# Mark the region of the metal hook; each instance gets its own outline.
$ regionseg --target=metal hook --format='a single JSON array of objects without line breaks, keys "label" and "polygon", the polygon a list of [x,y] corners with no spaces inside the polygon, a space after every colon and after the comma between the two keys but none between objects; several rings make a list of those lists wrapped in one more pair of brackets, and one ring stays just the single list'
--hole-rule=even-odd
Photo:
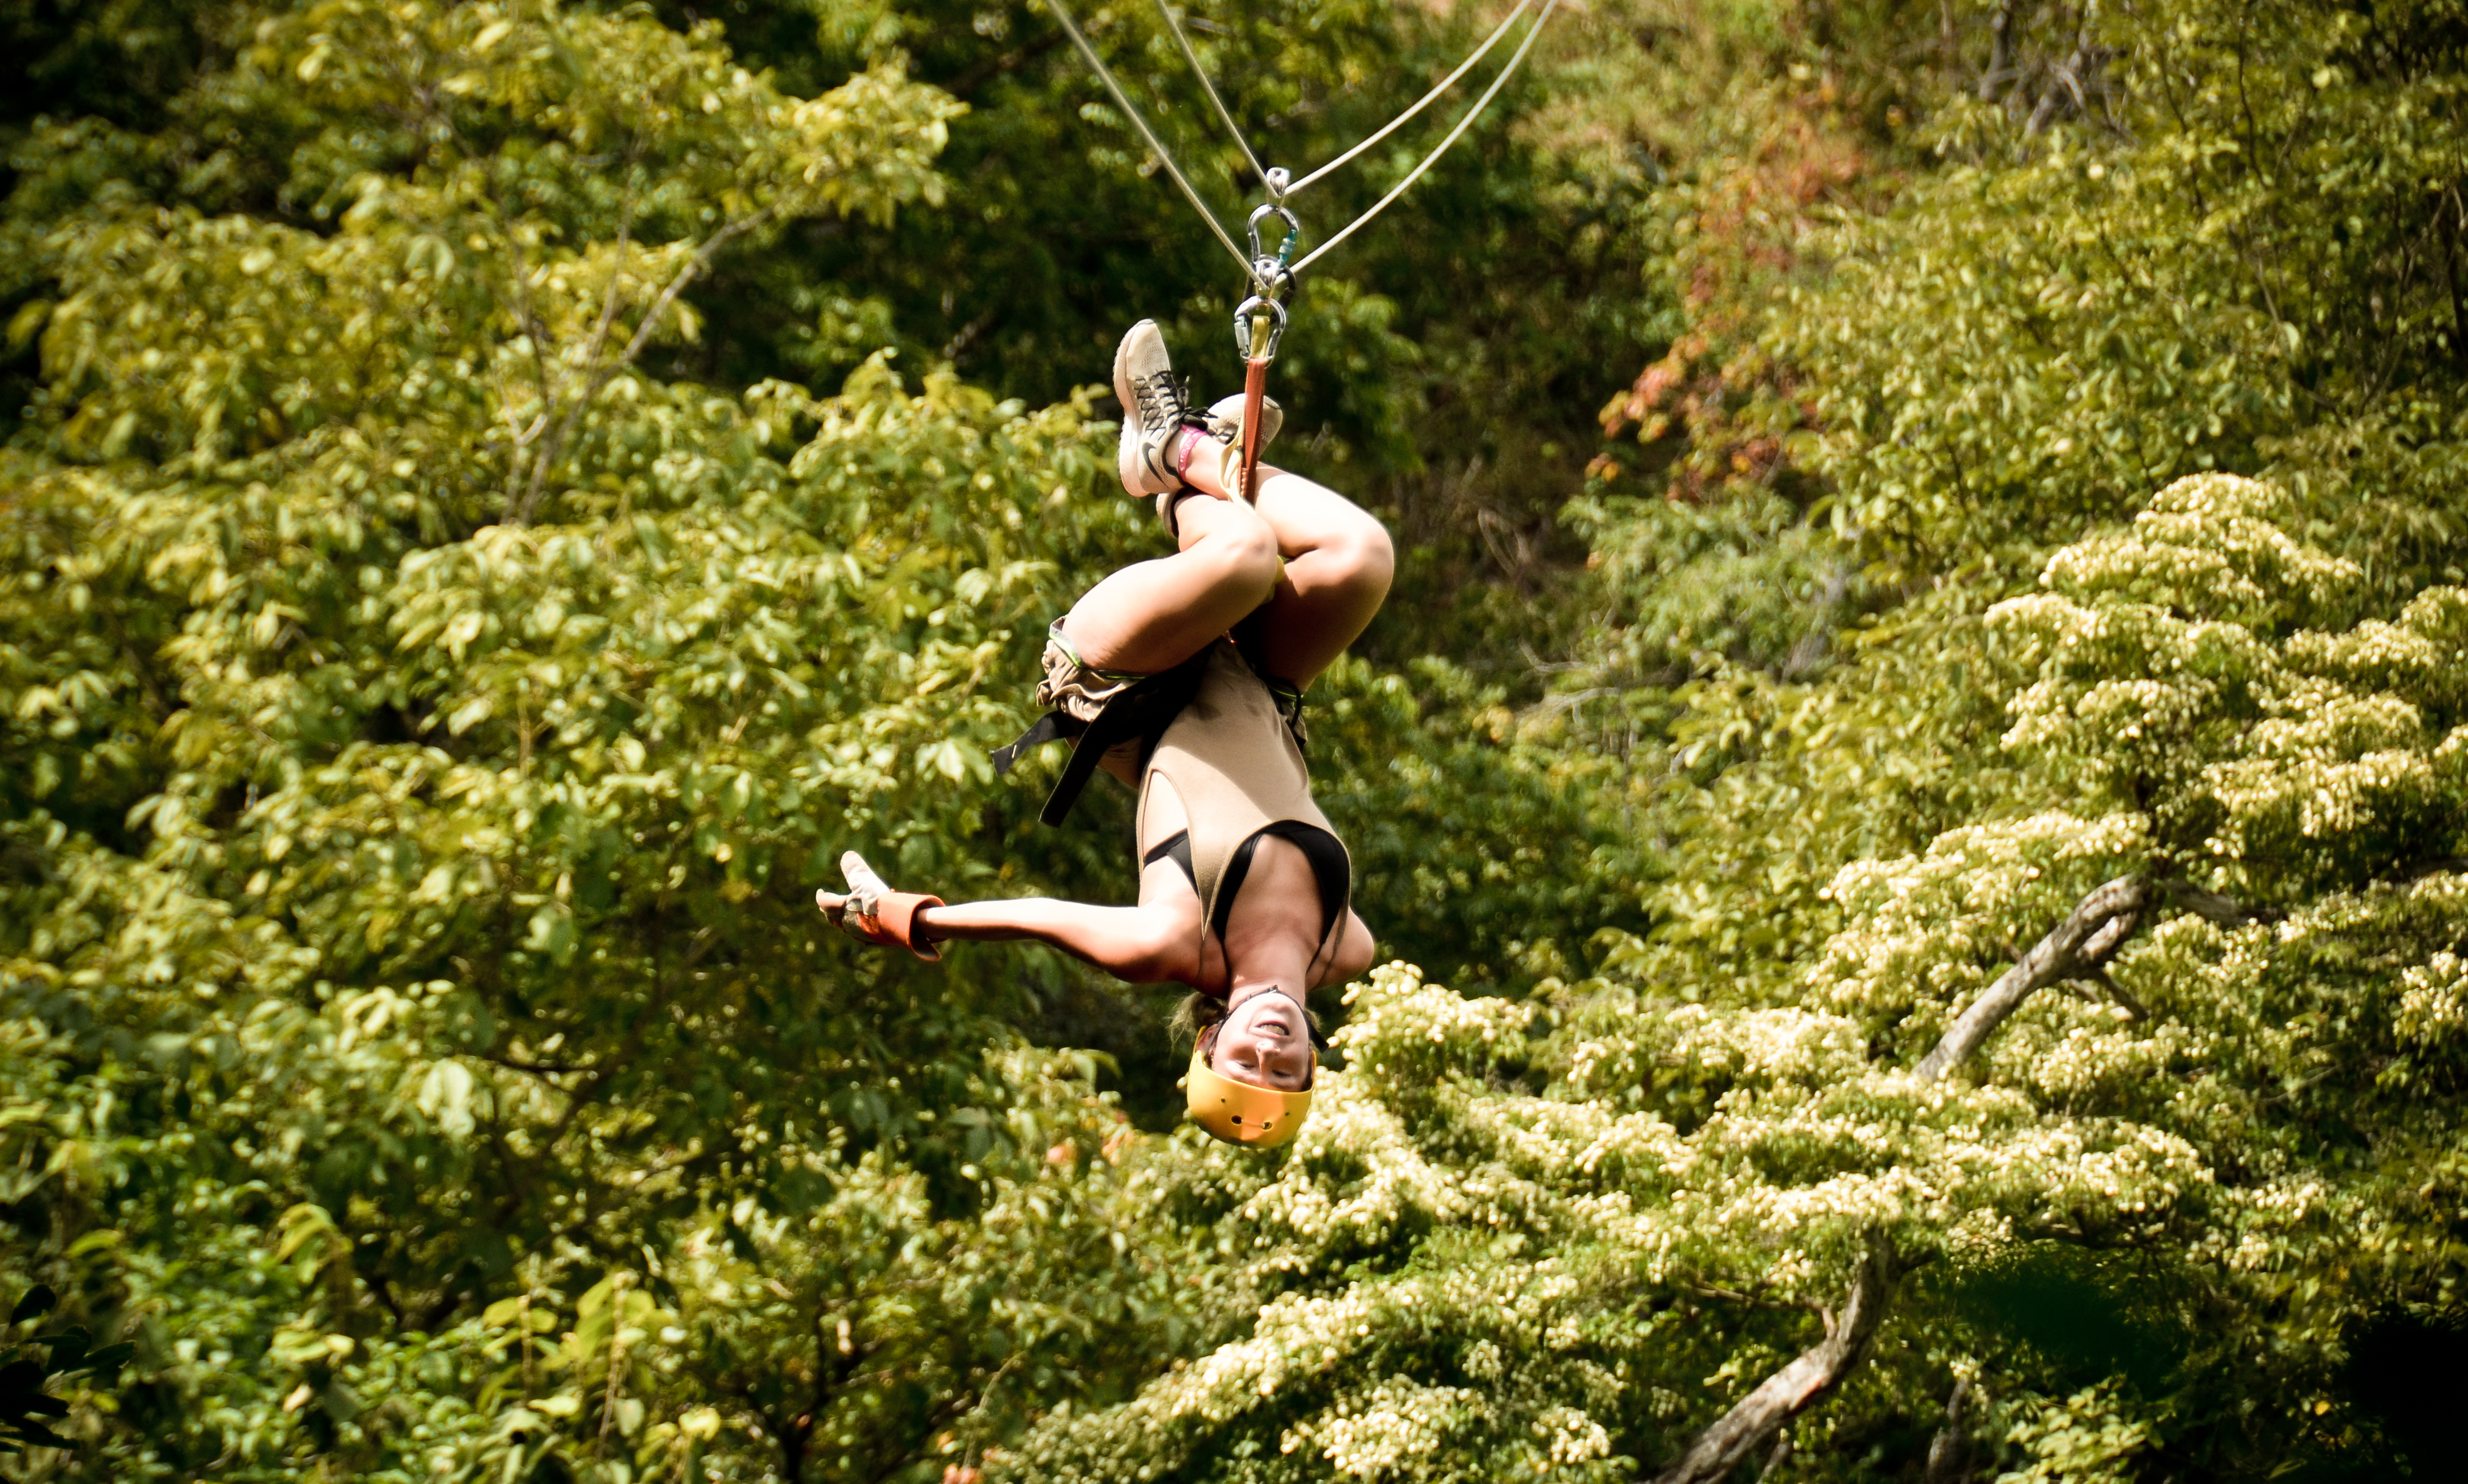
[{"label": "metal hook", "polygon": [[[1255,208],[1247,221],[1252,277],[1257,293],[1272,297],[1282,297],[1290,294],[1292,287],[1292,276],[1287,265],[1299,238],[1299,222],[1291,211],[1273,201]],[[1285,227],[1285,236],[1273,258],[1263,249],[1260,233],[1263,221],[1271,217],[1281,220]]]},{"label": "metal hook", "polygon": [[1255,317],[1265,314],[1272,320],[1262,360],[1273,360],[1288,322],[1288,310],[1276,299],[1254,294],[1243,302],[1235,311],[1233,323],[1239,351],[1246,360],[1251,359],[1253,352],[1253,325]]}]

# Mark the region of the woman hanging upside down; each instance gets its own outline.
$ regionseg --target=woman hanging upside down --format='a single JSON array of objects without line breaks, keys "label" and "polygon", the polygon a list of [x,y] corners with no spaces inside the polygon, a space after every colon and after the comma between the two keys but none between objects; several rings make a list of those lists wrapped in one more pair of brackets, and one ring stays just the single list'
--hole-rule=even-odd
[{"label": "woman hanging upside down", "polygon": [[[1201,414],[1187,406],[1155,324],[1143,320],[1127,333],[1114,359],[1114,389],[1124,407],[1118,469],[1130,494],[1154,497],[1177,552],[1123,568],[1095,585],[1051,628],[1037,699],[1053,713],[998,759],[1004,767],[1023,745],[1055,738],[1077,739],[1072,763],[1044,817],[1057,823],[1092,767],[1102,767],[1137,790],[1138,904],[1115,907],[1040,898],[956,903],[889,890],[853,851],[842,858],[849,893],[817,892],[817,905],[848,932],[936,959],[942,940],[1031,940],[1053,945],[1132,983],[1181,982],[1198,992],[1186,1005],[1199,1034],[1186,1088],[1193,1116],[1218,1137],[1265,1148],[1291,1137],[1307,1112],[1314,1065],[1308,991],[1361,973],[1373,963],[1373,936],[1350,906],[1350,857],[1312,798],[1300,749],[1302,693],[1366,627],[1384,600],[1394,566],[1389,538],[1378,520],[1324,486],[1262,465],[1251,500],[1239,491],[1243,400],[1231,397]],[[1282,418],[1272,401],[1264,407],[1261,444],[1272,438]]]}]

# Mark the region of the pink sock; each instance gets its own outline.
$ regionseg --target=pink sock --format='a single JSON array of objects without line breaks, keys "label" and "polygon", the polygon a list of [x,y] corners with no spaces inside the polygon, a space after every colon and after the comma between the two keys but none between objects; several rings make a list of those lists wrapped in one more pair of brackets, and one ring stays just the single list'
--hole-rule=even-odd
[{"label": "pink sock", "polygon": [[1180,430],[1182,440],[1176,463],[1177,479],[1187,486],[1187,469],[1201,438],[1198,429],[1185,426]]}]

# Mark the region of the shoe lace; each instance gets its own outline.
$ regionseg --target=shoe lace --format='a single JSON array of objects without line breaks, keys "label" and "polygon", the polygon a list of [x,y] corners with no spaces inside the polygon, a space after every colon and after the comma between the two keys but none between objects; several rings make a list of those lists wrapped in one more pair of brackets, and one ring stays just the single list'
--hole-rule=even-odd
[{"label": "shoe lace", "polygon": [[1177,384],[1171,373],[1134,377],[1132,387],[1144,426],[1152,429],[1164,427],[1181,422],[1187,402],[1187,392]]},{"label": "shoe lace", "polygon": [[1190,377],[1186,376],[1181,381],[1178,394],[1178,420],[1181,425],[1207,435],[1213,436],[1209,419],[1196,404],[1190,392]]}]

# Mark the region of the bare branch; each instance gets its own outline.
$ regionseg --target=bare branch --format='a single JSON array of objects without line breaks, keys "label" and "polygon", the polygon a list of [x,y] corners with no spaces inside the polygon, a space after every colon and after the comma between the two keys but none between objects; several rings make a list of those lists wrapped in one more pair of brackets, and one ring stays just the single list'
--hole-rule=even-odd
[{"label": "bare branch", "polygon": [[[1964,1011],[1913,1071],[1921,1081],[1940,1080],[1969,1058],[2034,992],[2057,983],[2078,979],[2101,987],[2137,1020],[2149,1013],[2107,974],[2107,964],[2142,924],[2154,897],[2229,927],[2274,920],[2282,914],[2251,907],[2181,879],[2127,875],[2097,886]],[[1838,1320],[1828,1317],[1826,1339],[1777,1371],[1696,1438],[1681,1458],[1655,1479],[1654,1484],[1714,1484],[1746,1459],[1764,1440],[1835,1386],[1858,1365],[1887,1310],[1899,1260],[1888,1237],[1872,1231]],[[1947,1423],[1931,1449],[1928,1480],[1958,1477],[1962,1449],[1960,1419],[1966,1385],[1958,1385],[1947,1407]],[[2432,862],[2432,869],[2459,868],[2468,860]]]},{"label": "bare branch", "polygon": [[2016,16],[2017,0],[2001,0],[1991,21],[1992,51],[1987,65],[1977,83],[1977,96],[1980,103],[1995,103],[1999,86],[2012,75],[2012,31]]},{"label": "bare branch", "polygon": [[2258,923],[2278,921],[2285,915],[2274,909],[2248,907],[2230,899],[2181,879],[2165,879],[2154,883],[2155,887],[2169,903],[2219,925],[2233,928]]},{"label": "bare branch", "polygon": [[609,281],[604,293],[603,304],[583,357],[585,366],[596,362],[605,345],[623,298],[626,262],[630,244],[630,234],[636,202],[631,173],[638,146],[629,146],[627,173],[628,183],[621,200],[620,213]]},{"label": "bare branch", "polygon": [[545,1078],[560,1075],[592,1073],[596,1070],[591,1064],[572,1062],[541,1062],[515,1059],[509,1056],[480,1051],[466,1051],[465,1055],[511,1070]]},{"label": "bare branch", "polygon": [[[542,344],[545,330],[531,330],[531,336],[540,387],[541,410],[530,432],[517,443],[509,468],[509,495],[504,515],[514,525],[527,524],[537,504],[549,464],[599,381],[568,409],[568,415],[558,422],[556,436],[541,448],[532,467],[529,491],[515,505],[513,494],[523,445],[552,418],[557,409],[557,387],[552,385]],[[622,300],[636,198],[632,170],[640,152],[639,136],[629,144],[611,269],[599,315],[580,359],[583,366],[591,367],[600,357]],[[522,308],[527,319],[530,313],[527,286]]]},{"label": "bare branch", "polygon": [[[2087,895],[2072,912],[1960,1014],[1934,1048],[1914,1067],[1914,1075],[1925,1082],[1940,1079],[1965,1060],[2036,990],[2103,965],[2138,920],[2150,890],[2141,876],[2126,876],[2109,881]],[[2083,951],[2099,938],[2103,951],[2093,956]],[[2108,931],[2120,918],[2126,921],[2122,930]]]},{"label": "bare branch", "polygon": [[1967,1440],[1962,1427],[1964,1405],[1971,1383],[1967,1378],[1957,1379],[1946,1406],[1944,1425],[1931,1440],[1922,1484],[1959,1484],[1966,1475]]},{"label": "bare branch", "polygon": [[2103,968],[2075,974],[2070,982],[2090,986],[2105,994],[2134,1021],[2144,1021],[2150,1018],[2148,1010],[2133,994],[2120,985]]},{"label": "bare branch", "polygon": [[2110,54],[2093,41],[2087,26],[2077,33],[2077,46],[2069,57],[2053,69],[2051,83],[2045,87],[2024,129],[2025,138],[2035,138],[2052,122],[2061,108],[2078,115],[2088,112],[2089,103],[2084,84],[2086,77],[2094,73]]},{"label": "bare branch", "polygon": [[1825,1338],[1773,1374],[1694,1440],[1686,1452],[1654,1480],[1656,1484],[1712,1484],[1725,1476],[1787,1422],[1838,1383],[1857,1365],[1883,1319],[1896,1276],[1896,1253],[1887,1238],[1873,1234],[1838,1319]]},{"label": "bare branch", "polygon": [[[1657,1477],[1654,1484],[1709,1484],[1723,1478],[1767,1438],[1837,1384],[1857,1366],[1888,1307],[1898,1258],[1888,1237],[1871,1232],[1865,1258],[1825,1339],[1779,1370],[1696,1438],[1681,1458]],[[1922,1080],[1938,1080],[1969,1057],[2033,992],[2058,982],[2085,977],[2109,987],[2104,966],[2140,924],[2151,888],[2141,876],[2126,876],[2098,886],[1965,1011],[1913,1071]]]},{"label": "bare branch", "polygon": [[606,368],[593,386],[594,392],[621,366],[635,361],[660,319],[686,286],[700,274],[728,241],[767,222],[776,214],[777,206],[769,206],[725,225],[709,240],[670,282],[638,327],[634,335],[617,360]]},{"label": "bare branch", "polygon": [[523,526],[531,521],[542,497],[551,469],[580,418],[618,371],[633,363],[676,298],[709,264],[721,248],[736,238],[764,224],[775,215],[776,206],[768,206],[720,227],[669,282],[642,318],[624,350],[596,368],[588,384],[569,402],[562,420],[535,455],[530,488],[512,523]]}]

